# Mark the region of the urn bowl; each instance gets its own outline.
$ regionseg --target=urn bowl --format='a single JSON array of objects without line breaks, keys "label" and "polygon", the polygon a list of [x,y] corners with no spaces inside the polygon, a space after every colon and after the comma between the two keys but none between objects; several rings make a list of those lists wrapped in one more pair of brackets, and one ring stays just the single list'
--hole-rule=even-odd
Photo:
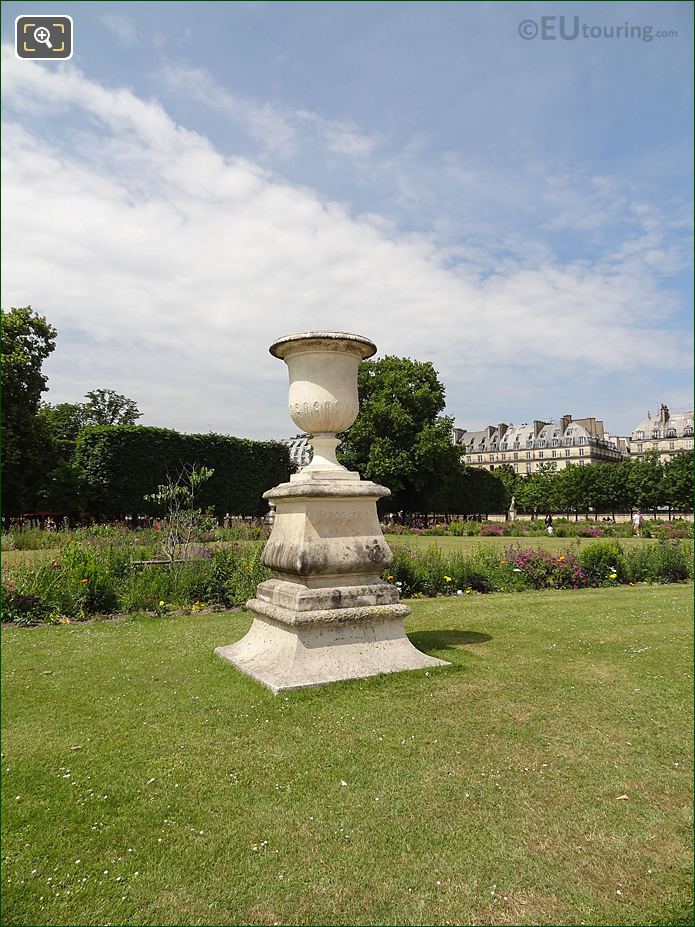
[{"label": "urn bowl", "polygon": [[277,340],[270,347],[271,354],[286,361],[289,373],[289,415],[298,428],[309,434],[333,434],[344,431],[355,421],[358,411],[357,370],[360,362],[376,353],[376,346],[367,338],[349,333],[314,331],[287,336]]}]

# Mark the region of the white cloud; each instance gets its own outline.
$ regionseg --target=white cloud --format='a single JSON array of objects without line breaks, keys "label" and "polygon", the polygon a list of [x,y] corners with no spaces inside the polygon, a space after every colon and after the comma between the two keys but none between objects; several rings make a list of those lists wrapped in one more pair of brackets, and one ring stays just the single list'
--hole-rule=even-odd
[{"label": "white cloud", "polygon": [[[5,92],[18,120],[5,129],[3,306],[31,304],[59,328],[58,348],[48,363],[52,401],[78,400],[88,389],[108,385],[137,399],[147,423],[258,436],[284,435],[293,430],[286,411],[286,370],[266,352],[271,340],[290,332],[320,328],[355,331],[374,338],[382,352],[432,360],[448,386],[450,408],[463,414],[475,407],[482,391],[501,406],[518,387],[519,375],[562,378],[576,371],[588,379],[608,371],[688,364],[689,354],[681,338],[662,339],[651,318],[670,309],[645,268],[629,275],[612,265],[601,271],[579,263],[497,267],[483,277],[464,262],[449,270],[449,254],[427,238],[402,235],[380,216],[352,217],[343,206],[281,181],[247,160],[222,156],[207,139],[176,124],[156,101],[143,101],[126,89],[108,90],[69,66],[50,71],[38,64],[18,61],[4,50]],[[57,110],[79,126],[78,133],[49,133]]]},{"label": "white cloud", "polygon": [[139,35],[134,23],[130,18],[124,15],[111,12],[104,12],[99,17],[100,21],[111,31],[113,32],[123,45],[128,46],[139,44]]},{"label": "white cloud", "polygon": [[372,152],[376,144],[376,139],[359,132],[355,126],[347,122],[327,119],[306,110],[283,110],[267,103],[261,104],[231,92],[215,81],[210,72],[203,68],[192,68],[177,64],[167,66],[162,72],[161,76],[166,87],[219,111],[237,122],[263,150],[281,160],[296,156],[303,146],[319,144],[330,152],[350,158],[363,158]]}]

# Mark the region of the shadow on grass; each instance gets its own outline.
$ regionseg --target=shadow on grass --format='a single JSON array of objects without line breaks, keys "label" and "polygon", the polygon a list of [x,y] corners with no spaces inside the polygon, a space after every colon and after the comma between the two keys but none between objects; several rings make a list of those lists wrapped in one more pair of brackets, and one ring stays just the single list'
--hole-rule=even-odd
[{"label": "shadow on grass", "polygon": [[454,650],[468,644],[480,644],[492,640],[491,635],[470,631],[446,630],[438,630],[436,631],[425,631],[410,633],[409,638],[415,647],[425,652],[447,650]]}]

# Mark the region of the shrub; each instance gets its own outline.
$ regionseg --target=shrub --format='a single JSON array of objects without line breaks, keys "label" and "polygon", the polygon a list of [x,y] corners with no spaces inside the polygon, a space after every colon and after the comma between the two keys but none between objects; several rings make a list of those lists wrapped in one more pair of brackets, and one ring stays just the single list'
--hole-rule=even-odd
[{"label": "shrub", "polygon": [[2,550],[37,550],[61,546],[65,541],[66,532],[58,531],[50,531],[38,528],[24,527],[20,528],[14,528],[9,531],[2,531]]},{"label": "shrub", "polygon": [[626,553],[626,562],[629,579],[634,582],[652,582],[671,583],[688,581],[693,575],[692,543],[675,539],[670,541],[663,541],[656,544],[635,547]]},{"label": "shrub", "polygon": [[603,529],[595,527],[582,526],[577,529],[576,534],[577,537],[588,538],[601,538],[605,536],[605,533]]},{"label": "shrub", "polygon": [[420,591],[415,570],[415,555],[409,547],[399,546],[393,549],[392,553],[393,557],[391,565],[382,575],[383,579],[396,585],[404,597],[410,597]]},{"label": "shrub", "polygon": [[255,596],[256,588],[258,584],[270,578],[271,573],[262,563],[261,559],[263,547],[261,544],[241,549],[225,584],[226,601],[231,606],[242,605],[249,599]]},{"label": "shrub", "polygon": [[595,586],[613,585],[627,581],[628,573],[623,550],[618,541],[608,541],[587,545],[580,553],[580,561],[582,569],[586,572],[590,585]]},{"label": "shrub", "polygon": [[692,577],[693,570],[692,561],[692,545],[686,545],[678,540],[660,542],[652,548],[656,562],[658,579],[663,583],[685,582]]},{"label": "shrub", "polygon": [[205,539],[215,541],[253,541],[264,540],[268,538],[270,532],[268,527],[255,525],[250,525],[242,523],[225,528],[214,528]]},{"label": "shrub", "polygon": [[501,537],[504,533],[504,527],[502,524],[492,523],[484,523],[481,527],[479,534],[482,537]]},{"label": "shrub", "polygon": [[564,589],[583,588],[588,584],[588,577],[576,557],[567,550],[555,556],[544,550],[530,548],[524,549],[511,547],[505,553],[507,562],[511,565],[514,572],[523,575],[530,586],[537,589],[548,588]]},{"label": "shrub", "polygon": [[653,554],[652,545],[640,545],[628,549],[625,554],[626,567],[628,579],[633,582],[658,582],[658,572],[656,560]]},{"label": "shrub", "polygon": [[428,536],[445,536],[449,535],[449,531],[447,525],[438,524],[424,530],[424,534]]},{"label": "shrub", "polygon": [[466,523],[462,522],[454,521],[449,524],[449,534],[452,536],[466,536]]},{"label": "shrub", "polygon": [[668,523],[657,522],[646,525],[643,531],[644,536],[664,540],[684,539],[693,537],[692,525],[682,521],[677,523],[667,522]]},{"label": "shrub", "polygon": [[452,591],[453,578],[448,572],[448,565],[441,549],[437,547],[430,547],[414,558],[414,567],[416,590],[427,596],[434,596]]},{"label": "shrub", "polygon": [[206,566],[204,588],[199,597],[212,604],[226,607],[242,605],[249,599],[254,597],[257,584],[270,578],[271,573],[261,562],[263,544],[257,544],[244,547],[239,543],[215,551],[211,560]]},{"label": "shrub", "polygon": [[[208,562],[203,560],[192,560],[184,563],[172,563],[168,562],[155,566],[151,565],[133,566],[118,587],[118,601],[120,610],[125,611],[148,610],[162,615],[172,606],[178,607],[190,605],[204,598],[207,585],[207,576]],[[166,602],[166,611],[159,603]]]},{"label": "shrub", "polygon": [[0,606],[3,621],[12,622],[21,627],[28,627],[40,624],[48,617],[49,612],[45,604],[35,596],[18,592],[12,584],[3,584],[1,588]]}]

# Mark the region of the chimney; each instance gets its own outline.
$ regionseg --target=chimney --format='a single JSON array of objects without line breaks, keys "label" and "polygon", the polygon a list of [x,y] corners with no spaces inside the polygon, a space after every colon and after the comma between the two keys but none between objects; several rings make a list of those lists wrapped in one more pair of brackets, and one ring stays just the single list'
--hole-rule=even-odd
[{"label": "chimney", "polygon": [[498,440],[501,442],[504,436],[508,429],[508,425],[504,423],[500,423],[497,427],[498,435]]},{"label": "chimney", "polygon": [[670,415],[668,407],[664,404],[661,404],[660,411],[660,420],[664,425],[669,421]]},{"label": "chimney", "polygon": [[534,439],[537,438],[540,432],[545,425],[548,424],[547,422],[536,420],[535,419],[533,425]]},{"label": "chimney", "polygon": [[466,429],[455,428],[453,429],[454,439],[454,444],[457,445],[461,444],[463,441],[463,437],[466,433]]},{"label": "chimney", "polygon": [[576,420],[577,424],[578,424],[585,428],[590,435],[595,437],[597,433],[596,424],[596,419],[593,417],[589,417]]},{"label": "chimney", "polygon": [[563,434],[568,426],[572,421],[572,416],[569,414],[565,414],[560,418],[561,433]]},{"label": "chimney", "polygon": [[486,441],[490,441],[495,431],[495,426],[489,425],[485,428],[485,433]]}]

